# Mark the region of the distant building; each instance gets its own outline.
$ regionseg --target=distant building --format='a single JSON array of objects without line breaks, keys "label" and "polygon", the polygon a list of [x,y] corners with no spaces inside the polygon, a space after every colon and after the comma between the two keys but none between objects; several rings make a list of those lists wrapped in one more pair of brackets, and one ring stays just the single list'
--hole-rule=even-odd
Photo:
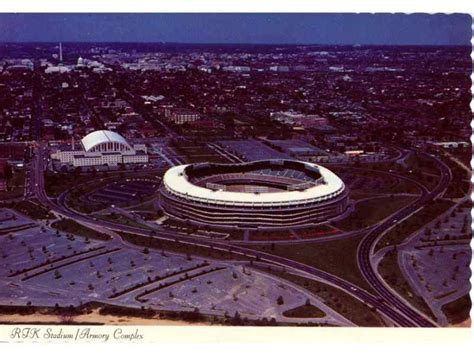
[{"label": "distant building", "polygon": [[247,66],[234,66],[230,65],[232,66],[226,66],[222,68],[223,71],[234,72],[250,72],[251,70],[251,68]]},{"label": "distant building", "polygon": [[171,122],[175,124],[181,125],[185,123],[192,122],[196,121],[200,119],[200,114],[197,112],[192,110],[186,109],[167,108],[169,109],[165,109],[165,117]]},{"label": "distant building", "polygon": [[316,115],[309,114],[309,115],[304,114],[291,111],[287,111],[285,112],[272,112],[270,115],[271,118],[281,123],[293,126],[298,126],[306,128],[306,129],[311,128],[315,128],[329,125],[327,118]]},{"label": "distant building", "polygon": [[358,156],[364,154],[364,150],[347,150],[343,153],[346,155],[350,157],[353,157]]},{"label": "distant building", "polygon": [[74,146],[65,148],[60,148],[55,152],[51,154],[51,158],[58,160],[64,164],[69,164],[76,167],[89,166],[99,166],[103,165],[112,166],[117,166],[118,164],[147,163],[148,159],[147,150],[145,144],[136,144],[132,146],[120,135],[116,132],[103,130],[90,133],[81,140],[81,149],[76,150]]},{"label": "distant building", "polygon": [[59,65],[57,66],[49,66],[45,69],[45,73],[47,74],[60,73],[67,73],[71,71],[71,68],[67,66]]},{"label": "distant building", "polygon": [[469,148],[469,144],[470,145],[468,142],[460,141],[452,141],[450,142],[431,142],[432,145],[445,148],[448,149],[465,148]]},{"label": "distant building", "polygon": [[272,66],[268,69],[271,71],[280,72],[289,72],[290,70],[291,69],[287,66],[280,66],[276,65],[278,66]]}]

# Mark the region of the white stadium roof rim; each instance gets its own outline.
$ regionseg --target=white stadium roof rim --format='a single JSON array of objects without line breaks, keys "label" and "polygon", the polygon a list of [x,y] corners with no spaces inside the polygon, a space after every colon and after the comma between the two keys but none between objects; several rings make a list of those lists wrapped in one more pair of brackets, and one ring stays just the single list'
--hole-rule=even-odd
[{"label": "white stadium roof rim", "polygon": [[82,138],[81,142],[83,147],[85,151],[89,151],[96,146],[103,143],[113,143],[113,142],[122,144],[130,147],[127,141],[119,134],[115,132],[107,130],[99,130],[90,133]]},{"label": "white stadium roof rim", "polygon": [[301,163],[318,169],[326,184],[320,184],[302,191],[290,191],[254,194],[256,193],[223,191],[219,190],[216,191],[192,184],[188,179],[184,171],[190,164],[177,166],[170,168],[165,174],[163,178],[164,187],[171,193],[187,200],[218,205],[252,206],[299,205],[307,203],[322,202],[333,198],[341,194],[345,190],[345,186],[343,182],[338,176],[328,169],[316,164],[305,162]]}]

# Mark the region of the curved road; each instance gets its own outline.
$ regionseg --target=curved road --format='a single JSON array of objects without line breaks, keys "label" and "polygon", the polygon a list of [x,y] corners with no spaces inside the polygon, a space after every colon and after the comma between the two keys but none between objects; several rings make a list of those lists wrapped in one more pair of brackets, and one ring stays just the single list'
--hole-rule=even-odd
[{"label": "curved road", "polygon": [[427,157],[436,161],[438,165],[441,175],[440,181],[436,187],[430,193],[423,185],[421,197],[412,204],[400,210],[368,233],[364,238],[358,248],[358,257],[359,267],[363,275],[369,283],[383,299],[401,311],[418,325],[424,327],[432,327],[438,325],[412,306],[399,295],[386,285],[382,278],[378,273],[371,261],[375,246],[382,234],[402,220],[442,195],[445,191],[451,179],[451,171],[445,164],[436,157],[423,153]]},{"label": "curved road", "polygon": [[[320,278],[343,290],[377,310],[398,325],[403,327],[430,326],[435,326],[416,312],[398,299],[397,295],[389,294],[387,300],[384,299],[386,290],[375,274],[376,290],[384,297],[376,296],[349,282],[336,276],[305,264],[300,263],[290,259],[226,243],[221,241],[200,239],[161,231],[159,236],[152,236],[150,231],[135,227],[118,224],[106,221],[99,221],[71,210],[62,205],[51,200],[46,194],[44,188],[44,159],[47,155],[47,150],[40,146],[32,167],[34,179],[34,193],[41,203],[60,214],[75,220],[100,227],[104,227],[112,230],[136,234],[166,240],[179,240],[179,242],[199,246],[226,250],[236,254],[240,254],[295,270],[304,272]],[[365,245],[371,246],[381,232],[389,227],[395,221],[391,219],[378,226],[365,237]],[[414,204],[400,211],[397,215],[409,214],[408,210],[415,210],[431,200],[424,199],[428,196],[433,196],[433,192],[424,195]],[[368,266],[364,275],[370,273],[370,261]],[[361,255],[366,257],[365,248]],[[369,249],[369,262],[370,260],[370,247]]]}]

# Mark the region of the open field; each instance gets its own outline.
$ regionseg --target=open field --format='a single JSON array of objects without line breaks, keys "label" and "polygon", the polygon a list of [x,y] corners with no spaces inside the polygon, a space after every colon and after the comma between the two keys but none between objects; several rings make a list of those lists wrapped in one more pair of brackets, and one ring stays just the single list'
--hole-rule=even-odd
[{"label": "open field", "polygon": [[386,218],[410,203],[414,201],[417,197],[409,196],[398,196],[383,197],[379,197],[361,201],[356,203],[355,210],[347,217],[341,220],[332,223],[333,226],[342,230],[348,231],[361,229],[374,224]]},{"label": "open field", "polygon": [[186,163],[197,163],[201,162],[222,163],[228,163],[228,161],[220,155],[211,149],[203,143],[197,142],[181,142],[178,144],[172,146],[180,155],[186,159]]},{"label": "open field", "polygon": [[357,260],[357,248],[360,242],[362,235],[331,241],[300,243],[289,246],[276,244],[269,245],[253,245],[249,247],[284,257],[315,267],[333,274],[353,283],[365,289],[370,292],[373,292],[372,288],[365,280],[359,270]]},{"label": "open field", "polygon": [[[397,194],[402,193],[419,194],[419,188],[413,183],[382,172],[392,170],[392,169],[387,168],[380,171],[373,164],[363,170],[353,169],[350,167],[330,167],[344,182],[349,189],[350,193],[356,197],[355,200],[361,194]],[[398,173],[394,169],[393,173]]]},{"label": "open field", "polygon": [[95,216],[99,219],[129,226],[142,228],[143,229],[151,230],[153,229],[144,224],[138,222],[126,216],[120,214],[114,213],[110,214],[97,214],[93,215]]},{"label": "open field", "polygon": [[405,160],[401,163],[393,162],[383,162],[371,164],[370,168],[375,170],[390,171],[396,174],[412,178],[423,184],[429,189],[434,188],[438,182],[440,173],[434,161],[420,154],[410,152]]},{"label": "open field", "polygon": [[124,207],[141,203],[154,197],[157,191],[159,184],[159,180],[155,178],[154,179],[146,178],[129,178],[125,179],[117,179],[104,185],[101,181],[94,189],[87,188],[87,193],[85,190],[86,188],[82,186],[73,189],[68,197],[68,205],[76,210],[87,213],[101,210],[113,205]]},{"label": "open field", "polygon": [[35,200],[24,200],[22,201],[9,203],[5,204],[5,207],[11,208],[31,218],[36,220],[45,219],[50,219],[54,217],[54,216],[50,211],[40,204]]},{"label": "open field", "polygon": [[[471,174],[465,170],[458,164],[445,155],[442,159],[445,164],[449,167],[452,173],[453,177],[451,181],[445,194],[447,198],[461,198],[465,196],[470,192],[472,188],[470,180],[471,178]],[[466,164],[470,167],[470,162]]]},{"label": "open field", "polygon": [[299,306],[295,308],[283,312],[283,316],[287,317],[288,318],[317,318],[324,317],[325,313],[318,308],[310,304],[308,305],[304,304],[306,305]]},{"label": "open field", "polygon": [[329,225],[323,224],[325,225],[320,225],[310,228],[279,231],[251,231],[250,233],[249,240],[254,241],[270,241],[287,240],[291,240],[313,238],[323,237],[332,235],[338,233],[338,230]]},{"label": "open field", "polygon": [[386,246],[399,244],[405,240],[409,236],[433,220],[438,216],[449,209],[453,204],[453,202],[446,200],[438,200],[432,202],[428,205],[407,219],[398,224],[384,235],[375,246],[375,252]]},{"label": "open field", "polygon": [[16,170],[13,174],[12,178],[8,182],[8,191],[0,191],[0,200],[4,200],[22,197],[24,193],[25,174],[25,170]]},{"label": "open field", "polygon": [[64,232],[73,234],[89,238],[104,240],[110,239],[106,234],[100,233],[94,230],[84,226],[70,219],[62,219],[51,224],[51,227],[60,230]]},{"label": "open field", "polygon": [[74,188],[78,194],[84,194],[111,183],[129,178],[143,178],[156,179],[159,174],[158,172],[144,171],[114,171],[112,172],[107,172],[85,173],[81,174],[75,173],[58,173],[46,172],[44,176],[46,193],[52,197],[57,197],[62,193],[67,190]]},{"label": "open field", "polygon": [[171,241],[161,240],[154,238],[137,235],[121,232],[120,235],[127,241],[142,247],[147,247],[161,250],[165,250],[173,252],[177,252],[185,254],[194,255],[205,258],[209,258],[227,260],[250,260],[247,257],[240,255],[233,254],[225,250],[221,250],[197,246],[181,243],[178,241]]}]

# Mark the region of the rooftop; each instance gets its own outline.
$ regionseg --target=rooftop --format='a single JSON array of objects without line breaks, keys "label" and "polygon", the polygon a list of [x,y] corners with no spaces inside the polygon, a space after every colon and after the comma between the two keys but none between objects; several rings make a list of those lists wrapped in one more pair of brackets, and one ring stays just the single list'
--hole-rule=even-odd
[{"label": "rooftop", "polygon": [[81,141],[85,151],[89,151],[94,147],[100,144],[105,143],[120,143],[129,146],[128,142],[119,134],[115,132],[107,130],[98,130],[100,131],[95,131],[85,136]]}]

